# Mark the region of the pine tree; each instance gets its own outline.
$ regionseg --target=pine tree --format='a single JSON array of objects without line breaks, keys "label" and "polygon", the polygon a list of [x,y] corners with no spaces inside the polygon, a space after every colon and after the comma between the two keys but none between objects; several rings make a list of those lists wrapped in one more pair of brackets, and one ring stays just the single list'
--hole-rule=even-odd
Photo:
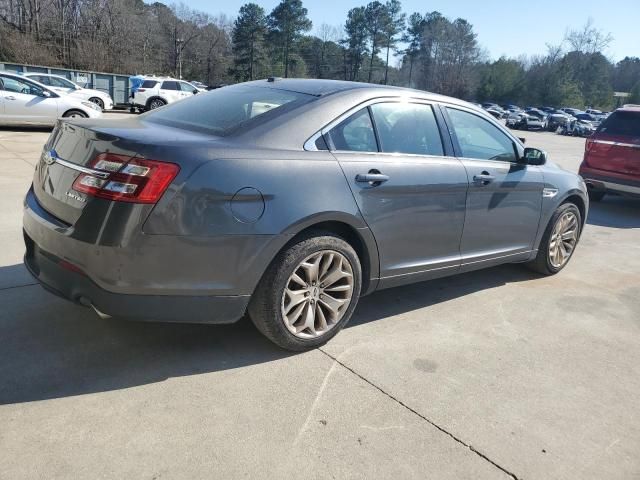
[{"label": "pine tree", "polygon": [[312,27],[312,23],[307,17],[308,10],[303,7],[301,0],[282,0],[274,9],[268,17],[268,22],[271,35],[276,45],[282,49],[282,54],[284,66],[284,76],[288,78],[289,70],[290,55],[303,32],[309,31]]},{"label": "pine tree", "polygon": [[234,72],[237,79],[242,80],[253,80],[256,76],[256,66],[262,56],[262,43],[267,30],[267,22],[264,10],[259,5],[252,3],[242,5],[238,17],[235,21],[232,36],[234,59]]}]

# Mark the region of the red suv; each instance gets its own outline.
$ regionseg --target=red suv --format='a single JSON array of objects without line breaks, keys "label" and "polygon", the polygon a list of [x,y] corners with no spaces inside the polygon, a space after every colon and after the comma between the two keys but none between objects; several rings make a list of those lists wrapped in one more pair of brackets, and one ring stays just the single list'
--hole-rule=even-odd
[{"label": "red suv", "polygon": [[583,177],[587,185],[590,199],[598,202],[608,192],[640,196],[640,105],[626,105],[612,113],[608,118],[603,121],[597,131],[586,140],[584,158],[578,173]]}]

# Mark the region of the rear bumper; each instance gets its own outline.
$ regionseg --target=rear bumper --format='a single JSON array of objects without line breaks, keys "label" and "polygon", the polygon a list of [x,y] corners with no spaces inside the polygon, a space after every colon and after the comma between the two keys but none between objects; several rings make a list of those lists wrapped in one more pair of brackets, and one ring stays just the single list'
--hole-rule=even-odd
[{"label": "rear bumper", "polygon": [[613,174],[599,170],[581,166],[579,173],[583,178],[589,190],[612,192],[627,195],[640,196],[640,179],[636,179],[620,174]]},{"label": "rear bumper", "polygon": [[166,295],[131,295],[108,292],[94,283],[81,271],[73,270],[72,266],[54,255],[41,250],[25,232],[25,241],[27,249],[24,259],[25,267],[45,289],[56,295],[82,305],[93,307],[100,316],[114,317],[148,321],[221,324],[235,322],[244,315],[250,298],[249,296],[188,296]]},{"label": "rear bumper", "polygon": [[94,308],[105,315],[143,320],[168,321],[191,323],[232,323],[244,315],[252,293],[264,270],[286,238],[281,239],[271,235],[232,235],[213,237],[190,237],[137,234],[106,245],[102,239],[82,239],[72,226],[64,223],[44,210],[30,189],[25,200],[23,223],[26,252],[24,262],[29,271],[47,289],[62,297]]}]

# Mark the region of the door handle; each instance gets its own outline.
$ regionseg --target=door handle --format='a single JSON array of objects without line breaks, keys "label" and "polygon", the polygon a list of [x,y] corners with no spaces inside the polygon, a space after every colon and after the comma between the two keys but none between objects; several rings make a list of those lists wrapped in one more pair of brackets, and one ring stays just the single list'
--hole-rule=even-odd
[{"label": "door handle", "polygon": [[484,170],[481,174],[477,175],[476,174],[473,178],[474,183],[482,185],[487,185],[495,180],[495,176],[492,175],[485,171]]},{"label": "door handle", "polygon": [[376,186],[380,184],[389,180],[389,176],[382,174],[378,172],[372,172],[365,174],[357,174],[355,180],[360,183],[368,183],[372,186]]},{"label": "door handle", "polygon": [[8,96],[4,98],[7,100],[13,100],[17,99],[13,96]]}]

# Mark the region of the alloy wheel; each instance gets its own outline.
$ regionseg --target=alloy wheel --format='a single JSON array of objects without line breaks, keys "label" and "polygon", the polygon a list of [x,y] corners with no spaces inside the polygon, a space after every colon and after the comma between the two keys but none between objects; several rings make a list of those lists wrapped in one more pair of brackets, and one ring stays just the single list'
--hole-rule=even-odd
[{"label": "alloy wheel", "polygon": [[165,103],[160,100],[153,100],[150,104],[149,108],[152,110],[163,106],[164,104]]},{"label": "alloy wheel", "polygon": [[287,328],[294,336],[301,338],[315,338],[323,335],[337,325],[343,317],[351,302],[354,288],[354,279],[352,266],[345,256],[337,251],[329,250],[323,250],[307,257],[297,266],[289,278],[284,290],[281,303],[281,309],[282,317]]},{"label": "alloy wheel", "polygon": [[549,261],[554,268],[561,268],[566,264],[573,252],[577,243],[579,227],[577,217],[574,212],[568,211],[561,215],[554,226],[549,243]]},{"label": "alloy wheel", "polygon": [[100,107],[100,109],[104,110],[104,103],[100,98],[94,97],[89,100],[90,101]]}]

